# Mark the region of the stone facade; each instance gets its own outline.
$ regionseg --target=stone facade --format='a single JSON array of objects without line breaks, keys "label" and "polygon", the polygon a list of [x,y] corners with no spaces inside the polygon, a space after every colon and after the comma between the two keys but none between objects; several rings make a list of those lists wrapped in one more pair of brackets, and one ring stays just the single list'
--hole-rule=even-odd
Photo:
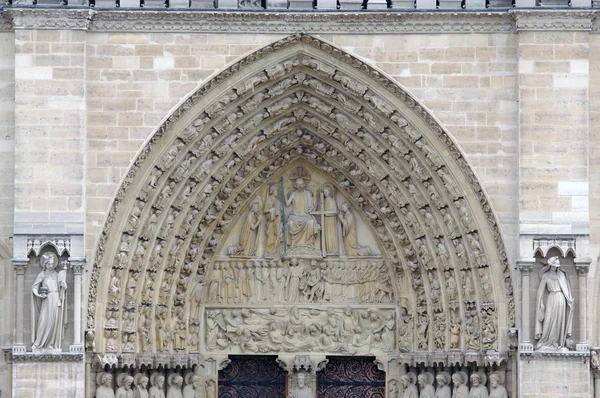
[{"label": "stone facade", "polygon": [[[370,347],[391,380],[398,384],[405,372],[442,372],[439,366],[489,374],[500,367],[510,396],[596,396],[598,363],[593,360],[599,342],[596,277],[600,220],[597,207],[598,141],[596,134],[600,55],[596,11],[515,10],[490,13],[251,13],[176,11],[61,10],[8,7],[2,12],[0,44],[0,198],[0,318],[12,320],[0,324],[0,344],[6,353],[0,360],[0,396],[33,397],[39,389],[61,391],[57,396],[94,396],[101,367],[199,367],[197,374],[208,389],[229,353],[251,352],[234,343],[215,350],[202,349],[208,332],[199,332],[200,350],[157,347],[124,349],[134,330],[118,336],[117,349],[109,349],[111,336],[127,327],[107,325],[105,310],[113,305],[125,325],[126,276],[137,272],[115,266],[122,237],[144,232],[125,227],[152,167],[171,174],[159,164],[171,141],[183,143],[186,125],[197,120],[214,100],[228,106],[218,82],[234,85],[293,55],[322,59],[324,69],[312,73],[341,94],[353,94],[352,84],[333,77],[355,72],[352,81],[370,84],[384,100],[361,105],[392,129],[392,110],[399,110],[434,149],[463,193],[456,193],[437,176],[402,180],[415,182],[417,193],[424,194],[434,181],[457,210],[464,199],[474,226],[465,226],[461,236],[480,239],[482,256],[489,261],[477,261],[476,242],[468,250],[477,272],[474,300],[464,299],[455,311],[446,286],[435,288],[434,274],[447,281],[433,238],[453,243],[449,232],[413,233],[403,217],[399,218],[415,248],[423,238],[440,271],[424,272],[428,306],[418,306],[418,294],[402,296],[401,279],[410,273],[410,252],[397,252],[404,270],[391,276],[396,281],[388,304],[334,302],[329,312],[342,314],[345,305],[366,306],[383,318],[385,311],[395,311],[398,326],[404,307],[417,320],[420,309],[429,308],[428,322],[447,325],[447,339],[442,348],[411,348],[404,352]],[[41,252],[49,248],[71,263],[67,279],[68,318],[61,352],[31,352],[31,335],[35,317],[30,300]],[[574,304],[573,335],[568,350],[547,353],[534,350],[539,273],[551,256],[559,256],[570,281]],[[463,334],[470,301],[480,314],[494,309],[494,346],[472,353]],[[368,242],[391,268],[393,254],[369,222],[369,209],[354,201],[351,207],[357,216],[361,243]],[[209,265],[227,259],[227,246],[237,242],[242,227],[242,213],[236,213],[229,229],[223,227],[220,257],[210,257]],[[316,86],[300,83],[317,100],[296,103],[319,116],[318,101],[330,101]],[[278,354],[289,370],[296,366],[295,349],[271,349],[267,352]],[[308,347],[313,373],[332,350]],[[111,305],[112,268],[123,274],[118,297]],[[231,311],[225,302],[200,300],[202,311]],[[314,43],[296,51],[290,35],[302,31]],[[174,281],[165,308],[183,310]],[[337,183],[310,165],[314,184]],[[158,294],[146,303],[140,295],[134,312],[151,302],[154,308],[163,305]],[[495,287],[487,301],[483,276],[487,271]],[[377,127],[362,116],[363,127],[378,141]],[[463,322],[461,332],[452,332],[453,310]],[[316,317],[304,304],[297,305],[305,318]],[[502,240],[496,240],[488,222],[498,225]],[[441,226],[444,213],[427,206]],[[441,290],[443,312],[432,311]],[[418,153],[417,139],[407,143],[411,154]],[[353,128],[337,118],[337,131]],[[176,234],[167,232],[163,240],[170,245]],[[256,313],[266,318],[268,310],[257,305]],[[414,199],[402,188],[410,210]],[[262,53],[260,49],[276,42],[282,44]],[[423,107],[409,109],[410,97]],[[281,164],[277,170],[287,177],[290,171]],[[188,303],[193,291],[183,291]],[[205,318],[194,325],[208,327]],[[200,268],[202,254],[192,267]],[[276,112],[265,108],[272,120]],[[187,276],[179,264],[178,275]],[[452,262],[463,261],[452,253]],[[238,88],[240,99],[247,91]],[[356,155],[351,162],[365,161]]]}]

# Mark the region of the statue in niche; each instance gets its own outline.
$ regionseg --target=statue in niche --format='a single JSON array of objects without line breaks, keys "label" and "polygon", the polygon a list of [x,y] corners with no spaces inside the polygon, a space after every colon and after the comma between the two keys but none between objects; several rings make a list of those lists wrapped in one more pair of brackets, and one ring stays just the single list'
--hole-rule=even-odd
[{"label": "statue in niche", "polygon": [[[305,177],[296,177],[294,184],[295,190],[288,195],[285,202],[286,207],[291,207],[290,213],[287,220],[288,238],[288,243],[289,248],[307,246],[315,249],[315,242],[319,234],[319,226],[311,213],[315,210],[316,206],[313,193],[305,188]],[[297,174],[301,175],[311,176],[303,169],[300,169]]]},{"label": "statue in niche", "polygon": [[437,387],[435,393],[435,398],[451,398],[451,390],[449,385],[451,381],[450,375],[444,371],[436,375]]},{"label": "statue in niche", "polygon": [[102,372],[98,374],[96,381],[98,386],[96,390],[95,398],[116,398],[113,390],[112,385],[113,378],[111,374],[106,372]]},{"label": "statue in niche", "polygon": [[297,373],[296,378],[297,384],[293,387],[291,391],[288,395],[289,398],[313,398],[314,396],[312,388],[309,384],[310,382],[310,375],[306,371],[301,371]]},{"label": "statue in niche", "polygon": [[60,349],[63,333],[65,315],[67,282],[66,284],[66,273],[67,261],[63,262],[63,269],[58,272],[55,270],[59,261],[57,255],[52,252],[46,252],[41,255],[40,260],[42,270],[38,275],[32,287],[32,297],[33,303],[32,307],[34,324],[32,340],[33,340],[32,349],[43,348],[56,349]]},{"label": "statue in niche", "polygon": [[151,375],[150,381],[152,385],[149,391],[149,398],[165,398],[164,387],[165,377],[156,372]]},{"label": "statue in niche", "polygon": [[416,377],[413,372],[409,372],[404,375],[402,375],[401,379],[402,385],[403,383],[404,391],[403,398],[419,398],[419,393],[416,384]]},{"label": "statue in niche", "polygon": [[543,268],[540,273],[540,283],[537,294],[537,302],[535,332],[535,336],[538,341],[535,349],[547,349],[554,350],[558,349],[567,350],[567,338],[571,336],[573,312],[573,298],[568,278],[564,270],[561,269],[560,261],[558,257],[553,257],[548,260],[548,265]]},{"label": "statue in niche", "polygon": [[221,265],[219,263],[215,263],[213,268],[211,271],[211,276],[209,280],[208,300],[215,302],[219,301],[220,297],[221,270],[220,269]]},{"label": "statue in niche", "polygon": [[330,184],[325,184],[322,190],[323,198],[324,224],[322,228],[323,230],[325,247],[323,249],[325,255],[339,255],[337,228],[337,221],[336,217],[337,213],[337,206],[335,198],[335,192],[333,188]]},{"label": "statue in niche", "polygon": [[452,398],[468,398],[469,392],[468,385],[467,387],[468,376],[465,371],[460,371],[452,374],[452,379],[454,386]]},{"label": "statue in niche", "polygon": [[420,398],[435,398],[435,390],[433,386],[434,379],[433,374],[429,372],[425,372],[418,375],[418,383],[420,387]]},{"label": "statue in niche", "polygon": [[183,398],[182,391],[183,381],[183,377],[176,373],[171,373],[168,378],[168,382],[169,386],[166,398]]},{"label": "statue in niche", "polygon": [[230,255],[256,256],[259,246],[261,234],[261,213],[260,215],[261,203],[260,198],[256,198],[250,205],[248,214],[242,226],[239,238],[239,244],[229,248]]},{"label": "statue in niche", "polygon": [[504,384],[504,375],[499,372],[495,372],[490,375],[490,384],[491,388],[489,398],[508,398],[508,394],[506,389],[503,384]]},{"label": "statue in niche", "polygon": [[338,216],[342,225],[342,233],[344,244],[345,254],[351,256],[368,256],[372,254],[370,247],[361,245],[359,244],[357,234],[356,221],[355,217],[350,210],[350,205],[345,201],[341,206],[339,215]]},{"label": "statue in niche", "polygon": [[133,377],[125,373],[121,373],[117,378],[117,384],[119,387],[116,392],[115,398],[133,398],[133,391],[132,386],[134,379]]},{"label": "statue in niche", "polygon": [[486,386],[485,387],[486,380],[486,376],[482,372],[478,372],[472,374],[470,378],[471,384],[471,388],[469,392],[468,398],[488,398],[489,394]]},{"label": "statue in niche", "polygon": [[212,379],[210,379],[206,381],[205,386],[206,394],[206,398],[216,398],[217,394],[216,393],[217,388],[216,387],[216,382]]},{"label": "statue in niche", "polygon": [[276,184],[272,184],[269,188],[263,211],[266,218],[266,236],[265,255],[268,257],[275,257],[279,254],[281,237],[281,203],[278,196],[279,190]]}]

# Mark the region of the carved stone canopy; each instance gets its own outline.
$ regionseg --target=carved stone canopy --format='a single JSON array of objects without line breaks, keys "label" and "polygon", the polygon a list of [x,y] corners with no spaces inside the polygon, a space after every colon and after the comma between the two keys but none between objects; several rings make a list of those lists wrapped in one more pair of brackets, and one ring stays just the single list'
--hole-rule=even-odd
[{"label": "carved stone canopy", "polygon": [[[363,220],[393,284],[397,340],[394,352],[454,351],[470,353],[507,350],[507,330],[514,325],[514,304],[511,277],[500,233],[490,204],[469,165],[450,137],[416,100],[383,73],[326,42],[308,35],[293,35],[269,45],[240,60],[200,87],[164,122],[135,161],[117,195],[96,252],[88,304],[88,330],[95,330],[97,352],[204,352],[207,344],[200,331],[212,267],[227,253],[228,238],[261,192],[263,199],[272,183],[297,164],[327,177],[327,182],[348,202],[357,219]],[[264,209],[262,198],[257,211]]]}]

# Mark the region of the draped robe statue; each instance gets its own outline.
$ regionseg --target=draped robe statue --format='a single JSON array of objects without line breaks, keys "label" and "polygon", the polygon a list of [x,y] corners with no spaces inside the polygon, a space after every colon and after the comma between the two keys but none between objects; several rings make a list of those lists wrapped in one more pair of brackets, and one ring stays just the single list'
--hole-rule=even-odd
[{"label": "draped robe statue", "polygon": [[58,258],[55,253],[47,252],[41,255],[41,265],[43,270],[39,273],[32,287],[33,313],[34,324],[33,331],[33,349],[40,348],[60,349],[63,333],[63,321],[65,317],[66,295],[67,284],[66,283],[66,268],[58,272],[54,269],[58,262]]},{"label": "draped robe statue", "polygon": [[287,222],[287,226],[289,238],[288,242],[288,246],[292,247],[297,246],[315,246],[315,241],[319,233],[319,227],[313,215],[308,213],[314,211],[316,206],[313,194],[309,191],[305,189],[305,181],[301,178],[296,178],[295,185],[296,190],[290,193],[286,200],[286,207],[292,207]]},{"label": "draped robe statue", "polygon": [[289,394],[289,398],[312,398],[314,397],[312,389],[307,383],[309,383],[309,375],[305,372],[299,372],[297,375],[297,386],[293,388]]},{"label": "draped robe statue", "polygon": [[274,257],[279,255],[281,234],[281,204],[278,197],[278,189],[276,185],[271,185],[265,203],[263,212],[264,212],[266,219],[266,241],[265,254],[269,257]]},{"label": "draped robe statue", "polygon": [[253,256],[257,254],[257,246],[259,242],[261,218],[259,213],[260,207],[260,202],[253,202],[250,207],[247,217],[242,226],[239,241],[239,246],[241,250],[241,254],[247,256]]},{"label": "draped robe statue", "polygon": [[[548,265],[541,270],[540,284],[538,289],[535,331],[535,336],[538,341],[535,349],[566,349],[567,338],[571,336],[573,312],[573,299],[569,283],[566,274],[560,267],[560,262],[558,257],[553,257],[548,260]],[[547,293],[545,303],[543,296]]]},{"label": "draped robe statue", "polygon": [[361,245],[359,245],[356,224],[356,219],[350,210],[350,205],[346,202],[342,204],[340,213],[338,216],[342,225],[342,233],[344,244],[345,254],[349,256],[368,256],[372,254],[370,247]]},{"label": "draped robe statue", "polygon": [[328,255],[339,255],[337,229],[337,219],[336,215],[337,211],[337,206],[336,201],[330,186],[325,186],[323,189],[323,201],[324,199],[323,210],[325,211],[324,218],[323,234],[325,235],[324,239],[325,245],[324,252]]}]

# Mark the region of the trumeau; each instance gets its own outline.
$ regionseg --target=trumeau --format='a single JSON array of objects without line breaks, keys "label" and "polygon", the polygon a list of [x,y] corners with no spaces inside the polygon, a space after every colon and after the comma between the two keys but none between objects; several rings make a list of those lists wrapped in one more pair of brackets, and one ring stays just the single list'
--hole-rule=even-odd
[{"label": "trumeau", "polygon": [[[216,76],[191,95],[165,122],[142,151],[118,193],[96,253],[88,305],[87,330],[95,336],[96,352],[123,353],[149,352],[184,354],[231,348],[240,352],[359,352],[363,347],[380,353],[454,351],[481,363],[502,361],[507,348],[508,328],[514,326],[514,305],[510,273],[499,231],[488,201],[463,156],[433,118],[415,100],[378,71],[331,45],[307,35],[296,35],[266,46]],[[303,214],[291,219],[287,234],[294,230],[288,253],[267,262],[263,241],[268,236],[258,231],[268,188],[283,176],[286,204],[305,214],[313,208],[306,203],[317,192],[324,207],[324,186],[329,184],[339,200],[346,200],[339,226],[323,224],[327,235],[321,235]],[[360,270],[388,270],[392,284],[352,287],[359,295],[325,299],[325,283],[336,284],[320,273],[355,266]],[[344,236],[343,218],[351,215],[361,232],[345,250],[352,256],[330,261],[327,238],[337,227]],[[377,330],[372,341],[350,333],[341,345],[339,339],[327,340],[327,330],[343,334],[344,313],[364,333]],[[280,326],[293,333],[295,320],[315,326],[304,330],[322,337],[319,347],[302,344],[303,335],[282,336]],[[298,165],[304,168],[303,176],[314,176],[315,186],[291,199],[292,181],[298,182]],[[257,272],[260,264],[262,281],[253,279],[253,295],[236,284],[240,273]],[[270,347],[256,345],[251,328],[271,329]],[[267,282],[280,296],[295,299],[267,310],[262,303],[274,303],[275,297],[264,291]],[[302,267],[291,290],[289,281],[279,287],[296,262]],[[303,302],[322,303],[323,307],[315,312],[301,306]],[[385,326],[395,318],[402,328],[393,340],[395,325]],[[393,298],[400,313],[383,304]],[[238,327],[241,334],[222,333]]]}]

